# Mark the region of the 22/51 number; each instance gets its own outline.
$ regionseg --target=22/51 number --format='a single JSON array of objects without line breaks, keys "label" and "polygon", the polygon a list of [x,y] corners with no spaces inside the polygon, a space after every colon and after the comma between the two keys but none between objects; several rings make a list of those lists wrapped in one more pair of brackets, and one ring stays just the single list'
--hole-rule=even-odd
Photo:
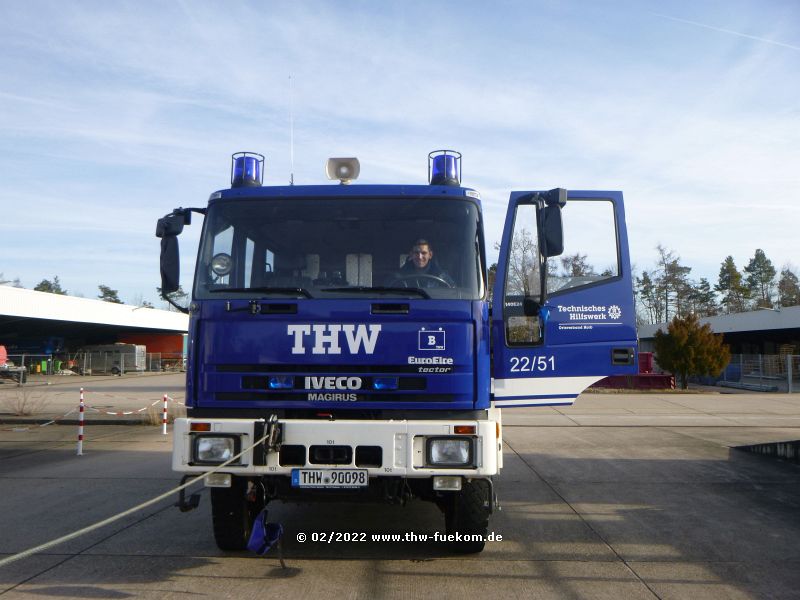
[{"label": "22/51 number", "polygon": [[509,372],[532,372],[536,371],[543,372],[550,370],[555,370],[555,356],[524,357],[510,357],[510,363],[511,367]]}]

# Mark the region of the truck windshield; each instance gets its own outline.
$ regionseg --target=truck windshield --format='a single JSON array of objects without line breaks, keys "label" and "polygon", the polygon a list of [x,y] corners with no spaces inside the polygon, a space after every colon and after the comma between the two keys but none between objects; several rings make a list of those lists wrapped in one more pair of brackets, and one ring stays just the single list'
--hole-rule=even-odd
[{"label": "truck windshield", "polygon": [[[335,298],[396,297],[427,299],[478,299],[484,296],[480,213],[476,205],[468,200],[423,197],[393,199],[361,198],[293,198],[228,200],[215,202],[208,209],[200,250],[194,293],[197,299],[259,297]],[[411,257],[413,249],[423,254],[415,262]]]}]

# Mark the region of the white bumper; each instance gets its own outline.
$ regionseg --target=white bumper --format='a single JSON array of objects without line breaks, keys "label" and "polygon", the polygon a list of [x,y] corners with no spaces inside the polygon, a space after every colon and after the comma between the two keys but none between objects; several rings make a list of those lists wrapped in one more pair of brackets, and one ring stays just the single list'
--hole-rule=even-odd
[{"label": "white bumper", "polygon": [[[291,475],[292,469],[305,467],[316,468],[367,468],[369,476],[427,478],[436,475],[460,475],[468,477],[488,477],[497,474],[502,465],[502,443],[500,427],[500,410],[491,409],[487,420],[413,420],[340,420],[334,421],[281,419],[283,445],[306,447],[306,464],[281,465],[278,452],[268,452],[262,462],[267,464],[254,464],[254,453],[251,449],[244,454],[238,464],[225,467],[225,471],[237,475]],[[230,435],[238,437],[241,450],[250,447],[256,440],[254,431],[257,421],[252,419],[175,419],[172,470],[184,473],[201,473],[212,469],[213,465],[193,465],[193,449],[195,437],[201,435]],[[431,437],[454,436],[454,425],[475,425],[475,435],[457,436],[473,438],[473,466],[464,468],[442,468],[426,466],[426,440]],[[309,447],[322,445],[351,447],[353,459],[350,464],[329,465],[309,462]],[[356,465],[356,449],[360,446],[379,446],[382,451],[382,463],[380,467]],[[209,432],[197,433],[189,431],[192,422],[210,424]]]}]

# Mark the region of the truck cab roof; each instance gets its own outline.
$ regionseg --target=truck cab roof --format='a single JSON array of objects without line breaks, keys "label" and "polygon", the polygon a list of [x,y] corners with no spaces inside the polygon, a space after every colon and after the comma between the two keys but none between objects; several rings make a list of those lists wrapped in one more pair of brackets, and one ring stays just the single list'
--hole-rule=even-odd
[{"label": "truck cab roof", "polygon": [[347,185],[335,184],[326,185],[298,185],[241,187],[218,190],[210,195],[209,201],[244,198],[310,197],[368,197],[372,196],[389,197],[395,197],[446,196],[460,198],[468,197],[480,201],[480,194],[473,189],[455,186],[433,185],[398,185],[352,184]]}]

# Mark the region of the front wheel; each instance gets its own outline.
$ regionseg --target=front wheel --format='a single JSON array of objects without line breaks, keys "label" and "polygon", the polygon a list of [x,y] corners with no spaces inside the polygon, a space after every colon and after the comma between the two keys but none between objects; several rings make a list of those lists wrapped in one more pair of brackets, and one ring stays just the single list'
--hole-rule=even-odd
[{"label": "front wheel", "polygon": [[453,495],[444,507],[446,534],[469,538],[448,542],[449,547],[459,554],[479,553],[484,549],[486,537],[488,533],[488,521],[491,509],[491,484],[486,480],[477,479],[463,482],[461,491]]},{"label": "front wheel", "polygon": [[246,549],[255,518],[262,508],[263,502],[254,501],[247,499],[247,481],[239,477],[233,477],[231,488],[211,488],[211,495],[212,517],[214,536],[218,547],[223,550],[234,551]]}]

